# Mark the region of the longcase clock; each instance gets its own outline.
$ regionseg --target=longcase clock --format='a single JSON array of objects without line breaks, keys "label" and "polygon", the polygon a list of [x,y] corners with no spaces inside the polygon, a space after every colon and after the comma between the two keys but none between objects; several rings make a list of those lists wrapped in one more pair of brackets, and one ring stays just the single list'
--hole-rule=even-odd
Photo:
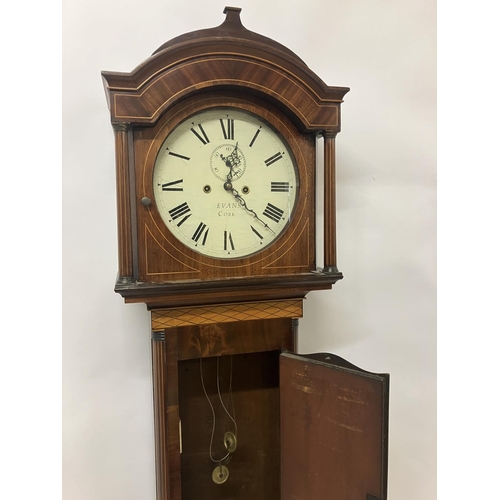
[{"label": "longcase clock", "polygon": [[[119,268],[115,289],[128,302],[145,302],[151,314],[157,500],[248,500],[262,497],[269,500],[372,500],[387,498],[388,375],[368,373],[332,354],[298,355],[297,350],[298,319],[302,316],[302,301],[310,290],[328,290],[342,277],[336,262],[335,207],[335,138],[340,129],[340,105],[349,88],[327,86],[297,55],[279,43],[243,28],[239,8],[225,7],[226,19],[220,26],[184,34],[164,44],[130,73],[102,72],[115,136],[118,210]],[[324,196],[323,267],[316,266],[316,201]],[[316,169],[324,168],[324,191],[316,192]],[[317,165],[317,147],[324,147],[324,165]]]}]

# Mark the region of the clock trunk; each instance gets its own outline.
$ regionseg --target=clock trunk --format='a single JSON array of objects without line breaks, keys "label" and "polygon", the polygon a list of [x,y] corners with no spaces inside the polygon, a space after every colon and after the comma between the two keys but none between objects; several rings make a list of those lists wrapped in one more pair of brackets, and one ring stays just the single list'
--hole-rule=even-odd
[{"label": "clock trunk", "polygon": [[[153,335],[153,356],[157,481],[157,500],[244,500],[265,498],[269,500],[334,500],[385,499],[387,478],[388,376],[366,372],[332,354],[294,355],[298,320],[291,318],[231,321],[229,304],[220,323],[206,318],[222,312],[199,310],[198,322],[205,325],[170,326]],[[166,323],[190,323],[186,310],[155,312],[152,325]],[[255,309],[244,306],[244,315],[255,315]],[[228,432],[235,447],[226,447]]]}]

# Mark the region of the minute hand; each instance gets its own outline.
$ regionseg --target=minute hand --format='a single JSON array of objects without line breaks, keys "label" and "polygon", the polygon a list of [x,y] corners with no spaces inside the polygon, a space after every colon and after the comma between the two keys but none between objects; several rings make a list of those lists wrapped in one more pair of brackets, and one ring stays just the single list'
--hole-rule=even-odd
[{"label": "minute hand", "polygon": [[244,199],[239,193],[236,189],[231,186],[231,192],[233,195],[239,202],[241,206],[254,215],[254,219],[255,218],[259,221],[270,231],[274,234],[276,233],[263,221],[263,220],[259,218],[256,212],[248,207],[245,200]]}]

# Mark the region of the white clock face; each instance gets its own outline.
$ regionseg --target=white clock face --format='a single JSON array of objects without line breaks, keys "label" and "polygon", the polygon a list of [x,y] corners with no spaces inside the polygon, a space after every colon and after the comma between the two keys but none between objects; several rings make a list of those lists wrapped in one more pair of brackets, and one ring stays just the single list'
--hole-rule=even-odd
[{"label": "white clock face", "polygon": [[158,153],[155,164],[153,178],[153,188],[156,204],[164,223],[177,239],[191,249],[204,255],[221,259],[241,258],[260,251],[276,240],[289,224],[297,198],[299,181],[294,159],[289,147],[272,126],[255,115],[235,108],[215,108],[198,113],[182,122],[167,136]]}]

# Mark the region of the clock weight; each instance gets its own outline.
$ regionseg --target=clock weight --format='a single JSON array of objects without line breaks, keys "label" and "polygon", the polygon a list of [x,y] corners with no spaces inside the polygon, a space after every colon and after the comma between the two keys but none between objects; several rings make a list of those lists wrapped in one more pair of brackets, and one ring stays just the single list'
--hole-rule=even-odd
[{"label": "clock weight", "polygon": [[214,469],[212,475],[212,479],[215,484],[222,484],[226,482],[228,480],[229,476],[229,472],[228,468],[224,465],[217,465]]}]

